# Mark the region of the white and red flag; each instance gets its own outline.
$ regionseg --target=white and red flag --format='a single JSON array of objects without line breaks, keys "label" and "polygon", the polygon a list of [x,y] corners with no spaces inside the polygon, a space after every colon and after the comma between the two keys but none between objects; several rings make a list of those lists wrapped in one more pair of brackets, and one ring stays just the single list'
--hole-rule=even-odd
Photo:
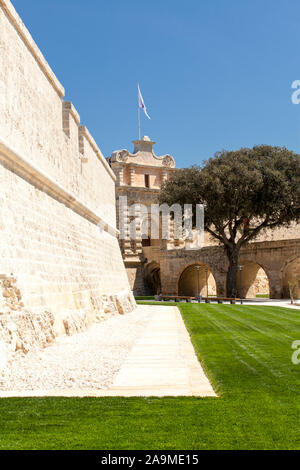
[{"label": "white and red flag", "polygon": [[151,119],[147,112],[147,110],[141,93],[140,88],[138,83],[138,104],[139,108],[143,109],[144,112],[148,119]]}]

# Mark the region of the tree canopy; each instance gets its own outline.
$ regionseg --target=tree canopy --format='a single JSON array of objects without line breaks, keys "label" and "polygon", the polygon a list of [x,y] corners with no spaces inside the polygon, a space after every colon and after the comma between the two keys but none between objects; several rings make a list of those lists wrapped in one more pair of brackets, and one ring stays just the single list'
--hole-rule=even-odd
[{"label": "tree canopy", "polygon": [[181,205],[188,204],[204,204],[205,210],[205,229],[224,246],[229,262],[229,268],[227,280],[227,295],[233,296],[236,286],[234,270],[237,266],[239,250],[246,243],[255,239],[263,229],[279,227],[300,221],[300,156],[284,148],[262,145],[251,148],[245,148],[235,151],[220,151],[202,165],[175,171],[169,180],[164,183],[159,198],[160,203],[166,203],[170,205],[177,203]]}]

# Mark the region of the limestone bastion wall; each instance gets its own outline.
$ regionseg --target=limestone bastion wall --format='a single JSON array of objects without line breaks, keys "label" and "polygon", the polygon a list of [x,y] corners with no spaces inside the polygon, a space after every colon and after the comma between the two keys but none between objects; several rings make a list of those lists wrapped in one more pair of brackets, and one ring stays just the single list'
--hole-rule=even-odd
[{"label": "limestone bastion wall", "polygon": [[83,329],[93,322],[115,312],[124,313],[136,307],[130,290],[117,239],[115,204],[115,177],[99,149],[86,128],[80,125],[79,115],[71,103],[63,101],[64,90],[39,50],[9,0],[0,0],[0,249],[0,340],[8,342],[11,348],[27,350],[36,341],[47,345],[58,334],[70,334]]}]

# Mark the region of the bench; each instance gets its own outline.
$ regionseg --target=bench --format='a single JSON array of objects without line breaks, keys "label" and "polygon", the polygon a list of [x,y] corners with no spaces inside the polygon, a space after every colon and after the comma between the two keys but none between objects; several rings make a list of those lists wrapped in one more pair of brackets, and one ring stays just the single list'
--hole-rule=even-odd
[{"label": "bench", "polygon": [[166,295],[160,295],[160,298],[163,300],[167,300],[172,301],[172,300],[176,302],[176,301],[185,300],[188,302],[190,302],[192,300],[198,300],[194,297],[186,296]]},{"label": "bench", "polygon": [[202,297],[202,300],[204,300],[206,304],[214,301],[218,303],[218,304],[222,304],[224,302],[231,302],[229,303],[234,304],[237,302],[241,302],[239,303],[243,304],[243,299],[239,298],[218,297]]},{"label": "bench", "polygon": [[243,304],[243,299],[239,298],[217,297],[200,297],[202,298],[196,297],[187,296],[167,295],[160,295],[161,300],[176,301],[186,300],[188,302],[192,302],[190,301],[195,300],[199,302],[200,303],[202,299],[205,303],[216,302],[221,305],[223,302],[231,302],[229,303],[234,304],[237,302],[241,302],[239,303]]}]

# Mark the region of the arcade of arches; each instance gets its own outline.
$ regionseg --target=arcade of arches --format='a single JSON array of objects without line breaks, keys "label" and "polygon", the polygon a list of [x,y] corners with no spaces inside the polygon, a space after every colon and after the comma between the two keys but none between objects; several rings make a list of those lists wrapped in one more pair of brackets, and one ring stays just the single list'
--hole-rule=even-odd
[{"label": "arcade of arches", "polygon": [[[178,286],[178,294],[185,296],[193,296],[200,295],[205,297],[217,295],[216,283],[213,275],[209,267],[204,264],[195,264],[185,268],[179,277]],[[265,295],[269,296],[269,283],[267,275],[263,268],[257,264],[249,262],[243,266],[241,271],[237,269],[237,291],[236,296],[246,298],[254,298],[258,295]]]},{"label": "arcade of arches", "polygon": [[[147,260],[145,267],[149,265],[156,267],[156,275],[160,277],[159,283],[162,294],[195,296],[199,294],[206,297],[208,284],[208,295],[226,296],[226,279],[228,268],[228,262],[223,250],[219,247],[213,246],[191,251],[178,249],[169,250],[158,247],[150,247],[145,249],[145,256]],[[252,298],[259,296],[274,298],[290,298],[290,286],[293,285],[294,298],[300,298],[300,240],[284,240],[268,242],[257,242],[249,245],[242,249],[237,272],[237,297]],[[241,272],[239,266],[243,266]],[[200,270],[198,275],[197,266]]]}]

